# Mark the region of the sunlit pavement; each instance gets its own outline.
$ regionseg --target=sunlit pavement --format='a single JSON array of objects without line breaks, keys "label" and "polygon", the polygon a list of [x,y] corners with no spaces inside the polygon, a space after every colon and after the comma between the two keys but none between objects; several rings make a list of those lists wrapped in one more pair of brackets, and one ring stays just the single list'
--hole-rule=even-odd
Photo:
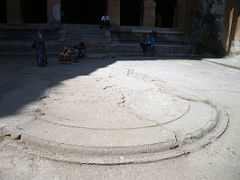
[{"label": "sunlit pavement", "polygon": [[5,179],[147,179],[240,179],[240,166],[239,162],[240,146],[238,142],[240,126],[238,121],[239,113],[240,74],[238,58],[224,59],[207,59],[203,60],[143,58],[139,59],[129,58],[106,57],[85,59],[76,64],[58,64],[55,58],[51,58],[48,67],[39,68],[35,66],[33,58],[5,58],[1,59],[0,83],[1,87],[0,105],[1,149],[0,178]]}]

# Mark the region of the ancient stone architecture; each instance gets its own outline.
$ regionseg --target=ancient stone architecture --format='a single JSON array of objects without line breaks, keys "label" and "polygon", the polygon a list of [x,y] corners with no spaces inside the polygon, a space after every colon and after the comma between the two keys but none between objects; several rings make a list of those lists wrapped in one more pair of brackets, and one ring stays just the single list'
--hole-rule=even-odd
[{"label": "ancient stone architecture", "polygon": [[[240,0],[170,0],[166,1],[160,0],[90,0],[86,1],[70,0],[0,0],[0,23],[12,25],[11,24],[39,23],[52,25],[71,24],[99,24],[99,20],[102,15],[106,13],[110,16],[112,23],[118,27],[128,26],[135,27],[144,27],[171,28],[183,30],[187,38],[195,48],[196,53],[210,53],[222,55],[226,53],[240,53]],[[214,36],[213,38],[209,36]],[[216,45],[219,47],[214,47]]]}]

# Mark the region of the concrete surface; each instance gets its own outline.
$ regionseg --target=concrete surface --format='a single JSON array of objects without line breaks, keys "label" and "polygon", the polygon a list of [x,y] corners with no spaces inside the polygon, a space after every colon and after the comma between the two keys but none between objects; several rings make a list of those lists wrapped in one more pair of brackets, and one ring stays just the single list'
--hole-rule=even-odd
[{"label": "concrete surface", "polygon": [[206,61],[217,64],[228,67],[235,69],[240,69],[240,65],[239,60],[240,62],[240,56],[234,56],[232,57],[228,57],[221,59],[203,59]]},{"label": "concrete surface", "polygon": [[[214,64],[208,59],[204,60],[147,58],[143,59],[108,57],[86,59],[77,64],[65,65],[59,64],[52,58],[48,67],[42,68],[35,67],[33,58],[2,58],[0,69],[1,78],[0,117],[1,136],[0,141],[1,156],[0,171],[0,179],[240,179],[240,147],[238,140],[240,127],[238,119],[239,115],[239,96],[240,90],[239,69]],[[236,59],[232,58],[227,61],[234,61],[235,67],[240,63]],[[222,63],[227,60],[217,59]]]}]

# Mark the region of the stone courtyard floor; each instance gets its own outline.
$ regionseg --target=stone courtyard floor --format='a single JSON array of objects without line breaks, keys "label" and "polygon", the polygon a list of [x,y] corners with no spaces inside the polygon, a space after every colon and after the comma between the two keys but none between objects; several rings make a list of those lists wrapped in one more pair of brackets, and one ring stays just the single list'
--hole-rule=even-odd
[{"label": "stone courtyard floor", "polygon": [[160,58],[101,56],[103,57],[87,58],[76,64],[58,64],[56,58],[49,58],[49,66],[40,68],[35,66],[34,59],[30,57],[24,58],[0,58],[0,179],[128,179],[227,179],[240,180],[240,120],[240,58],[190,60],[192,59],[169,59]]}]

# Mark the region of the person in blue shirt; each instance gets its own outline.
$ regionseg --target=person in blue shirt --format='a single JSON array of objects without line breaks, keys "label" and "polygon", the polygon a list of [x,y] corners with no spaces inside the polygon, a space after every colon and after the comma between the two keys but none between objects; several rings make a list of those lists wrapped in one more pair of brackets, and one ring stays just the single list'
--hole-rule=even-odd
[{"label": "person in blue shirt", "polygon": [[147,36],[147,46],[150,52],[153,53],[155,41],[155,39],[153,35],[149,33]]},{"label": "person in blue shirt", "polygon": [[148,34],[147,37],[147,44],[149,47],[153,47],[155,43],[155,39],[152,34]]}]

